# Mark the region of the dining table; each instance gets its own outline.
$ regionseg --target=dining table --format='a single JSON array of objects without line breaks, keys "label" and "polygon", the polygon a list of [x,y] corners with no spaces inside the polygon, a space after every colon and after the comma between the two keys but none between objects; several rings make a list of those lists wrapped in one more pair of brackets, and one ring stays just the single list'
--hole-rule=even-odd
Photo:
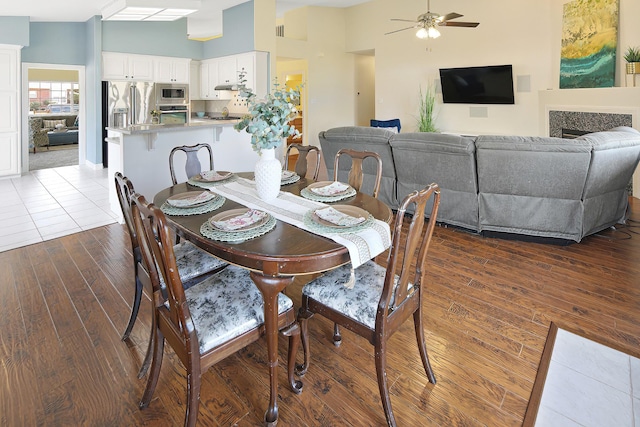
[{"label": "dining table", "polygon": [[[263,296],[264,302],[264,319],[270,381],[270,391],[269,406],[265,413],[265,421],[267,425],[276,425],[278,417],[277,395],[278,391],[278,306],[277,302],[278,294],[294,281],[296,276],[318,273],[333,269],[352,261],[347,247],[331,239],[280,220],[276,221],[275,226],[265,234],[239,242],[229,242],[206,237],[201,233],[201,227],[213,215],[244,207],[242,203],[226,198],[223,204],[213,212],[189,215],[166,215],[168,224],[180,238],[187,240],[215,256],[231,264],[250,270],[250,276]],[[361,192],[355,192],[354,196],[338,201],[339,204],[357,207],[366,211],[374,218],[387,224],[391,223],[394,214],[387,205],[376,198]],[[161,206],[172,196],[189,191],[202,190],[189,182],[167,187],[155,195],[153,202],[156,206]],[[298,196],[314,181],[302,177],[298,181],[281,187],[281,194],[288,193]],[[253,172],[235,174],[241,179],[253,180]]]}]

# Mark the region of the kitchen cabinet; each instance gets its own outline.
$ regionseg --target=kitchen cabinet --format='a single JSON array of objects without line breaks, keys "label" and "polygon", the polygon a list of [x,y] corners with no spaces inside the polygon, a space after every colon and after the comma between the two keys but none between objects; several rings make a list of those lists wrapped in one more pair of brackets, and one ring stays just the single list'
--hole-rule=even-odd
[{"label": "kitchen cabinet", "polygon": [[[19,46],[4,45],[0,50],[0,110],[3,114],[0,114],[0,176],[10,176],[17,175],[20,171],[20,150],[19,131],[20,112],[19,108],[20,102],[20,95],[19,74],[21,61],[20,48]],[[26,147],[22,150],[26,154]],[[28,122],[24,118],[23,123]],[[28,130],[24,130],[25,135]]]},{"label": "kitchen cabinet", "polygon": [[218,81],[218,66],[217,61],[207,60],[201,62],[200,69],[200,99],[209,100],[219,99],[218,94],[214,89]]},{"label": "kitchen cabinet", "polygon": [[150,81],[154,80],[153,56],[127,54],[112,52],[103,52],[102,57],[103,73],[102,71],[103,80],[127,80]]},{"label": "kitchen cabinet", "polygon": [[200,61],[192,60],[190,64],[190,73],[189,84],[190,100],[202,100],[200,89],[201,85],[200,71],[201,65]]},{"label": "kitchen cabinet", "polygon": [[163,57],[154,57],[155,69],[155,81],[163,83],[189,83],[190,69],[190,59]]},{"label": "kitchen cabinet", "polygon": [[231,95],[229,91],[215,91],[214,89],[217,85],[226,84],[236,84],[240,83],[239,76],[241,72],[245,73],[245,85],[253,91],[259,97],[264,97],[268,90],[268,52],[249,52],[241,54],[203,60],[200,69],[200,92],[203,99],[230,99]]}]

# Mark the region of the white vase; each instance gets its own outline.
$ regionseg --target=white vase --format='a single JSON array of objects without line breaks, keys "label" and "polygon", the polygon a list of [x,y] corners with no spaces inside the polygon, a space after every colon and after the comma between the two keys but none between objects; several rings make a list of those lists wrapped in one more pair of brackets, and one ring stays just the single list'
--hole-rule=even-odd
[{"label": "white vase", "polygon": [[259,197],[265,201],[270,201],[276,199],[280,190],[282,167],[281,163],[275,156],[275,148],[261,150],[261,154],[260,158],[255,165],[254,178],[256,185],[256,190]]}]

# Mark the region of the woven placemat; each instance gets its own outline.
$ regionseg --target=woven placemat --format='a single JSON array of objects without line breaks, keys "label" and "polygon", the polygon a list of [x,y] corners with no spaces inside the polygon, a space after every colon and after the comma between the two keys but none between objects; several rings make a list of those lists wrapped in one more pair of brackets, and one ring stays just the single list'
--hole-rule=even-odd
[{"label": "woven placemat", "polygon": [[200,231],[202,235],[210,239],[227,242],[237,243],[261,236],[272,230],[275,226],[277,221],[273,216],[269,215],[268,219],[264,224],[252,229],[244,231],[240,230],[236,231],[223,231],[212,226],[208,220],[201,226]]},{"label": "woven placemat", "polygon": [[180,208],[173,206],[166,202],[164,202],[160,208],[165,215],[180,216],[196,215],[211,212],[221,207],[225,203],[226,199],[225,197],[218,195],[206,203],[198,206],[187,208]]}]

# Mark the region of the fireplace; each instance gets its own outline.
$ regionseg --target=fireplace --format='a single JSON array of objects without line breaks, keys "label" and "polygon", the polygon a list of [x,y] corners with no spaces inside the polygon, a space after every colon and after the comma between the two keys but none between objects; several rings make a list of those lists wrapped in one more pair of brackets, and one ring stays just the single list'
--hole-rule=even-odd
[{"label": "fireplace", "polygon": [[574,111],[563,111],[549,110],[549,136],[553,137],[570,138],[575,138],[581,135],[592,132],[605,131],[620,126],[625,126],[632,127],[632,114],[607,113]]}]

